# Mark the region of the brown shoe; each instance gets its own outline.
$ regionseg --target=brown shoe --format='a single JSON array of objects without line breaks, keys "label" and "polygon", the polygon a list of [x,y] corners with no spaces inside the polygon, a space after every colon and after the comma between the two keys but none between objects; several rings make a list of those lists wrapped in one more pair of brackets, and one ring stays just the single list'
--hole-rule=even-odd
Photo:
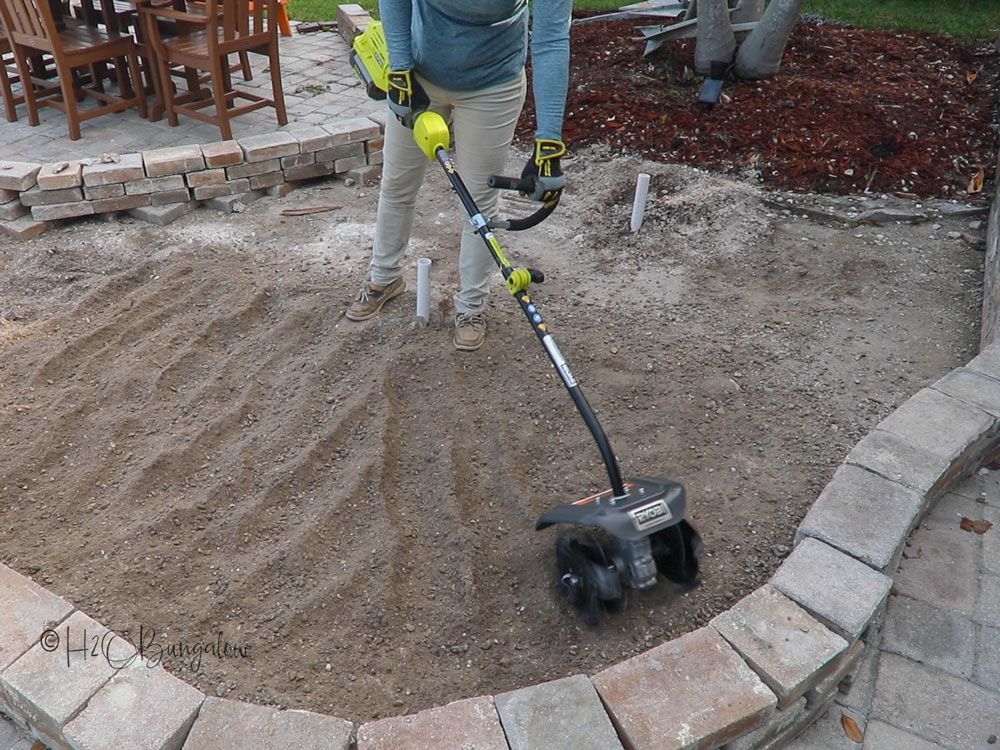
[{"label": "brown shoe", "polygon": [[407,288],[404,279],[399,277],[381,290],[377,290],[369,284],[365,285],[358,293],[355,299],[348,307],[346,311],[346,317],[353,321],[362,321],[370,318],[377,314],[386,302],[402,293]]},{"label": "brown shoe", "polygon": [[481,313],[457,313],[455,322],[454,345],[456,349],[464,351],[474,351],[481,347],[485,340],[486,332],[486,321]]}]

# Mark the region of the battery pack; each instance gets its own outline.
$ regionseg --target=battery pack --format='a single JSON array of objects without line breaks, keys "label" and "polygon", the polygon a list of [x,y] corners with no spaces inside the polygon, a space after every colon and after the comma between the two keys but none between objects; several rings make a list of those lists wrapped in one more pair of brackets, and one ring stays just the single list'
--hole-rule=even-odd
[{"label": "battery pack", "polygon": [[361,34],[354,38],[349,59],[352,66],[365,88],[369,97],[376,100],[384,100],[389,87],[388,82],[389,62],[388,49],[382,25],[380,21],[372,21]]},{"label": "battery pack", "polygon": [[373,78],[363,63],[357,51],[352,49],[349,56],[350,63],[362,85],[365,87],[368,97],[374,100],[384,100],[387,96],[386,92],[378,87]]}]

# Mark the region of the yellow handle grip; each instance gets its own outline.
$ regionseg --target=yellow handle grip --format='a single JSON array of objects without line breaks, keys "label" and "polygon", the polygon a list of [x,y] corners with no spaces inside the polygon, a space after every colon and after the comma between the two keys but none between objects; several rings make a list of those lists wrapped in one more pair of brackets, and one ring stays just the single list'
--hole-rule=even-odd
[{"label": "yellow handle grip", "polygon": [[448,125],[443,116],[436,112],[428,110],[419,115],[413,127],[413,136],[417,144],[429,159],[435,159],[439,147],[448,150],[450,146],[450,133]]}]

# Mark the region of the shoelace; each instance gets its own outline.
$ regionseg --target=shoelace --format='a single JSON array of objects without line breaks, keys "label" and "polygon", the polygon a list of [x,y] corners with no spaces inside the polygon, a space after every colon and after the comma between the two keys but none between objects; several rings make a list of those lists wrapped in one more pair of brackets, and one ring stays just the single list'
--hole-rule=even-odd
[{"label": "shoelace", "polygon": [[480,313],[459,313],[458,315],[457,322],[458,326],[466,326],[477,327],[484,324],[484,319]]},{"label": "shoelace", "polygon": [[367,302],[373,299],[376,299],[387,292],[388,287],[387,287],[381,291],[372,290],[367,284],[359,292],[356,299],[361,302]]}]

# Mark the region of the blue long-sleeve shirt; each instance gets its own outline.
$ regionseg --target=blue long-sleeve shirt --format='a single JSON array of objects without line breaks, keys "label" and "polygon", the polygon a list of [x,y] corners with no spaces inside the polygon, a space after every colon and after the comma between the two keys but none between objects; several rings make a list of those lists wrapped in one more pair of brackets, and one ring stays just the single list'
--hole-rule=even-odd
[{"label": "blue long-sleeve shirt", "polygon": [[[471,91],[506,82],[519,74],[524,67],[529,45],[528,0],[379,0],[379,8],[389,50],[390,66],[393,70],[415,70],[435,84],[451,90]],[[537,121],[536,138],[561,139],[568,83],[569,46],[572,0],[534,0],[530,39],[532,62],[532,81]]]}]

